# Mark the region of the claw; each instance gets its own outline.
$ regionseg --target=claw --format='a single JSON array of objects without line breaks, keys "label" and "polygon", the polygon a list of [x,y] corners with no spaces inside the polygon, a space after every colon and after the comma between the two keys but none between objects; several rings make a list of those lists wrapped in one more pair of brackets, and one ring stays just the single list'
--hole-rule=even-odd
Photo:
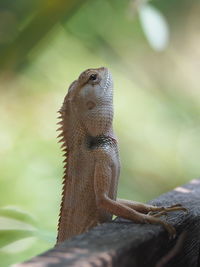
[{"label": "claw", "polygon": [[159,219],[154,216],[146,215],[145,217],[145,221],[151,224],[161,224],[167,231],[169,235],[169,239],[174,239],[176,236],[176,231],[174,227],[168,223]]},{"label": "claw", "polygon": [[147,214],[152,215],[158,217],[164,215],[168,212],[175,211],[183,211],[188,213],[188,209],[184,207],[180,204],[176,204],[171,206],[165,207],[155,207],[151,208],[150,212]]},{"label": "claw", "polygon": [[172,207],[182,207],[182,204],[178,203],[176,204],[173,205],[167,207],[169,208]]},{"label": "claw", "polygon": [[165,208],[165,211],[170,211],[168,212],[173,211],[180,211],[178,210],[182,211],[181,210],[188,213],[188,209],[184,207],[180,204],[176,204]]},{"label": "claw", "polygon": [[165,207],[151,207],[151,210],[147,213],[145,217],[145,221],[152,224],[160,224],[166,229],[169,234],[169,239],[174,239],[176,236],[176,231],[174,227],[168,223],[157,218],[163,215],[167,215],[169,213],[167,212],[176,211],[183,211],[188,213],[188,209],[187,209],[180,204],[176,204],[171,206]]}]

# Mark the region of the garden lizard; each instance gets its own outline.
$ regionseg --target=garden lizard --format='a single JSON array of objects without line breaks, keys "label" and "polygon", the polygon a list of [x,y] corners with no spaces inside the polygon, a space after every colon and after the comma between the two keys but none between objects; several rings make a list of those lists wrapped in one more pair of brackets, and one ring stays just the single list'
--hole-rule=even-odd
[{"label": "garden lizard", "polygon": [[110,71],[104,67],[101,68],[89,69],[81,73],[78,79],[73,82],[70,87],[59,112],[60,126],[59,131],[61,131],[58,137],[61,138],[62,146],[64,153],[64,170],[62,198],[58,228],[57,244],[76,235],[80,234],[101,223],[110,221],[113,215],[119,216],[130,220],[136,223],[142,223],[159,224],[163,225],[168,232],[170,236],[174,236],[176,232],[173,226],[158,218],[166,212],[180,210],[186,211],[186,209],[179,204],[168,207],[159,207],[116,198],[120,170],[120,166],[117,140],[113,132],[112,122],[113,120],[113,81]]}]

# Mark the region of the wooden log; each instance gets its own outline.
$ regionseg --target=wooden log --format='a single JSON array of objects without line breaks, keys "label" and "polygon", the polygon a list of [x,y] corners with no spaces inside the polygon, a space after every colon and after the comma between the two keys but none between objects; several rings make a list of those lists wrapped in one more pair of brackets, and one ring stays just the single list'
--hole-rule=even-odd
[{"label": "wooden log", "polygon": [[174,189],[174,190],[162,195],[149,203],[161,206],[168,206],[179,203],[190,210],[188,214],[181,212],[172,212],[161,219],[166,220],[176,228],[177,232],[177,238],[170,240],[166,231],[159,225],[147,225],[138,224],[119,218],[112,222],[103,224],[94,228],[88,232],[75,237],[68,241],[64,242],[57,247],[50,250],[24,263],[14,265],[20,267],[67,266],[80,266],[82,267],[99,266],[148,267],[185,267],[183,266],[192,267],[200,266],[200,179],[195,179],[188,184]]}]

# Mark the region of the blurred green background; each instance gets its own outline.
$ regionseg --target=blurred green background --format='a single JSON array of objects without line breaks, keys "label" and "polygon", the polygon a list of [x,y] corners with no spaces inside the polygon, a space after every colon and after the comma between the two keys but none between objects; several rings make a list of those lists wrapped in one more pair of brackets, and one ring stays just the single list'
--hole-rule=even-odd
[{"label": "blurred green background", "polygon": [[196,0],[155,0],[151,1],[129,0],[89,0],[85,1],[75,0],[0,0],[0,110],[1,118],[0,143],[0,266],[6,266],[29,258],[53,246],[55,241],[61,190],[62,164],[62,154],[56,141],[56,112],[60,107],[69,85],[83,70],[93,67],[107,66],[112,72],[115,84],[114,105],[115,109],[114,128],[119,139],[122,168],[119,189],[119,197],[145,202],[173,188],[199,176],[200,168],[199,162],[200,154],[200,92],[199,88],[200,50],[200,2]]}]

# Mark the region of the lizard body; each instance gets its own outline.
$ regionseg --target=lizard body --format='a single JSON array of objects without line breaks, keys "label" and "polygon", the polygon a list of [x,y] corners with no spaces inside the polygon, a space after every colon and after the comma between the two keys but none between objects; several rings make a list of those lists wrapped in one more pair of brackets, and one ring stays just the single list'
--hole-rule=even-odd
[{"label": "lizard body", "polygon": [[80,234],[97,225],[111,220],[113,215],[120,216],[131,220],[137,223],[146,223],[161,224],[166,228],[170,235],[175,235],[175,229],[167,223],[157,218],[165,212],[176,210],[187,210],[180,205],[176,205],[169,207],[157,207],[126,200],[116,199],[120,166],[117,141],[112,129],[113,113],[113,82],[111,74],[107,68],[89,69],[83,72],[76,81],[72,83],[64,100],[62,107],[59,112],[61,121],[59,121],[61,134],[59,136],[61,139],[65,159],[62,198],[58,228],[57,244],[75,235]]}]

